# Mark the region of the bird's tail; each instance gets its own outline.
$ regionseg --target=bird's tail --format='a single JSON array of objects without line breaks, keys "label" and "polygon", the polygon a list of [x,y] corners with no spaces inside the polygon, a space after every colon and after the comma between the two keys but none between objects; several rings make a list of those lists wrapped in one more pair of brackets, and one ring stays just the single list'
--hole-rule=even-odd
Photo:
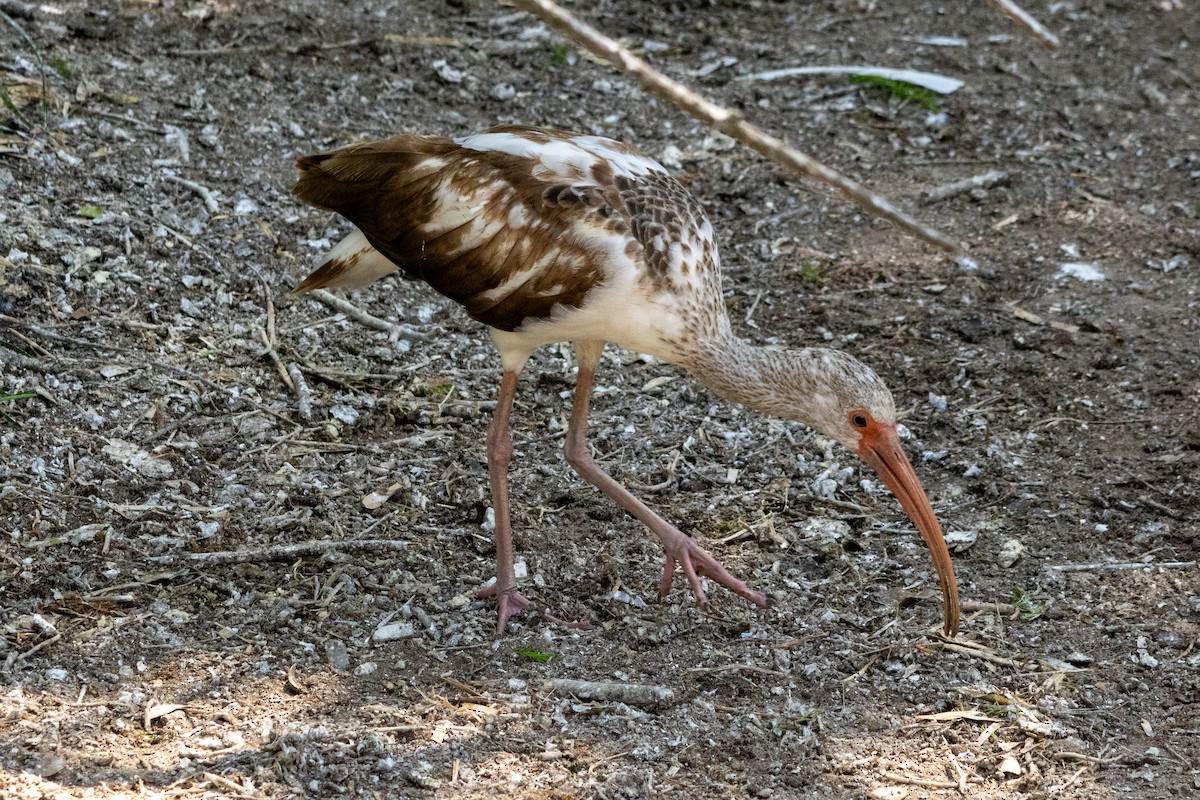
[{"label": "bird's tail", "polygon": [[301,293],[320,288],[360,288],[394,271],[400,267],[382,253],[361,230],[373,231],[384,240],[380,246],[386,250],[387,239],[404,234],[408,226],[402,212],[436,175],[439,156],[454,146],[448,138],[405,135],[382,141],[354,145],[330,152],[301,157],[296,162],[300,175],[292,190],[297,197],[310,205],[340,214],[358,227],[334,248],[315,271],[306,277],[292,292]]},{"label": "bird's tail", "polygon": [[292,290],[292,294],[301,294],[318,288],[337,288],[354,289],[363,287],[398,269],[398,265],[387,258],[374,248],[359,229],[355,228],[352,232],[339,242],[314,271]]}]

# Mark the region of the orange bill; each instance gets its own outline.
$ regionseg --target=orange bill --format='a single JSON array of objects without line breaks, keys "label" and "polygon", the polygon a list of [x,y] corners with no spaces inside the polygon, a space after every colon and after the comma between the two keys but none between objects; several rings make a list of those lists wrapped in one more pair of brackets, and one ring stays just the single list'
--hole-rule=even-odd
[{"label": "orange bill", "polygon": [[924,490],[910,462],[902,449],[894,426],[880,425],[862,433],[857,454],[873,468],[895,496],[920,533],[931,553],[938,576],[944,604],[944,630],[947,636],[953,637],[957,634],[959,622],[959,597],[952,562],[939,522]]}]

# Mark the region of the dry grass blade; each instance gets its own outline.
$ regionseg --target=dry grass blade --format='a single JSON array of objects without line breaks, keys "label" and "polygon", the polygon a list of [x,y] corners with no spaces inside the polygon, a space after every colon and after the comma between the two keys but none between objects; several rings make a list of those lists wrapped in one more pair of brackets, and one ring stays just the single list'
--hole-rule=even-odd
[{"label": "dry grass blade", "polygon": [[[23,27],[1,8],[0,17],[6,21],[29,46],[33,53],[38,66],[41,80],[41,104],[44,127],[46,123],[46,111],[49,105],[49,93],[45,76],[45,65],[41,50]],[[6,90],[2,92],[5,106],[15,113],[27,125],[29,124],[16,108]],[[5,88],[0,84],[0,91]]]}]

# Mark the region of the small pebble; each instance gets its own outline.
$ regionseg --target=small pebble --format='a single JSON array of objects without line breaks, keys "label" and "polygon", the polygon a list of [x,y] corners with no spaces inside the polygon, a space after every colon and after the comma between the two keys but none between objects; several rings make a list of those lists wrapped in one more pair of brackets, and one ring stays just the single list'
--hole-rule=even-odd
[{"label": "small pebble", "polygon": [[337,639],[332,639],[325,642],[325,647],[326,659],[330,666],[339,671],[345,671],[349,669],[350,665],[350,660],[345,643]]},{"label": "small pebble", "polygon": [[448,64],[445,59],[440,59],[433,62],[431,66],[438,76],[447,83],[457,84],[462,82],[464,78],[464,73]]},{"label": "small pebble", "polygon": [[401,622],[399,623],[392,623],[381,626],[374,631],[372,635],[372,639],[377,642],[383,642],[409,638],[415,635],[415,627],[410,623]]},{"label": "small pebble", "polygon": [[1012,567],[1019,559],[1023,553],[1024,547],[1022,543],[1015,539],[1008,539],[1003,543],[997,556],[997,562],[1000,566],[1005,568]]}]

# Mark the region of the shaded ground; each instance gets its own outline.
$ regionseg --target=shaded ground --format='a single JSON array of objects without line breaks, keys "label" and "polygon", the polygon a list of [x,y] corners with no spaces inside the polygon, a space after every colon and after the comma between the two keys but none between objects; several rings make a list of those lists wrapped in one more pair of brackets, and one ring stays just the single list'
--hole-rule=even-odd
[{"label": "shaded ground", "polygon": [[[546,35],[529,17],[489,3],[58,3],[37,7],[2,1],[51,66],[7,25],[0,36],[0,79],[29,126],[0,111],[0,393],[0,471],[0,794],[15,797],[217,796],[564,797],[925,797],[965,790],[972,797],[1183,797],[1200,788],[1200,585],[1193,567],[1060,571],[1058,565],[1187,562],[1198,558],[1200,175],[1200,21],[1184,4],[1063,3],[1035,8],[1069,45],[1057,55],[1040,51],[986,4],[751,3],[605,4],[589,18],[665,69],[913,209],[924,190],[995,168],[1009,172],[1008,182],[920,209],[926,219],[968,242],[980,269],[967,270],[732,146]],[[801,428],[723,404],[672,368],[610,349],[593,415],[595,446],[604,463],[778,604],[764,613],[719,590],[705,614],[681,588],[657,601],[658,545],[571,474],[558,453],[573,370],[568,349],[543,351],[520,389],[513,484],[519,550],[536,601],[594,628],[570,633],[526,619],[495,645],[493,608],[470,597],[492,571],[483,436],[499,370],[480,328],[420,286],[391,279],[352,298],[373,315],[418,326],[428,341],[395,339],[286,292],[345,226],[290,199],[295,155],[403,130],[458,134],[505,122],[547,124],[619,137],[666,161],[707,205],[722,241],[730,308],[745,334],[762,342],[801,346],[831,342],[875,365],[906,409],[910,453],[949,532],[968,614],[957,652],[938,640],[939,599],[926,552],[891,498],[866,492],[854,458]],[[733,78],[785,65],[874,63],[942,71],[968,83],[933,110],[833,78],[744,83]],[[356,537],[404,542],[402,549],[193,567],[180,554]],[[674,696],[656,708],[579,700],[543,687],[559,677],[662,685]],[[306,421],[263,339],[311,385],[315,414]],[[966,47],[921,44],[927,35],[961,37]],[[214,209],[173,176],[211,189]],[[43,73],[51,103],[45,115],[35,105]],[[361,498],[388,489],[390,500],[370,511]],[[381,624],[398,639],[372,641]]]}]

